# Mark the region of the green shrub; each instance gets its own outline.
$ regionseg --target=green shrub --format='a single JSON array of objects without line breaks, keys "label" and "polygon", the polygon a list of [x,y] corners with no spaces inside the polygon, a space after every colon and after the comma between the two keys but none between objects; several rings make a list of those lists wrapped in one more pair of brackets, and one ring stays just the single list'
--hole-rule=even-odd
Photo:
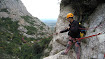
[{"label": "green shrub", "polygon": [[[5,18],[0,18],[0,29],[1,27],[0,34],[0,44],[1,42],[0,47],[4,47],[1,49],[0,49],[2,52],[3,53],[5,54],[3,55],[8,54],[14,56],[18,56],[16,55],[20,54],[19,49],[18,47],[22,44],[21,37],[22,39],[22,35],[18,32],[21,32],[17,30],[19,26],[18,23],[18,21],[13,22],[12,20],[11,22],[11,18],[7,18],[9,17]],[[11,41],[11,39],[12,39],[12,40]]]},{"label": "green shrub", "polygon": [[38,29],[34,27],[28,26],[23,26],[28,30],[27,34],[31,35],[37,33],[37,31]]},{"label": "green shrub", "polygon": [[8,12],[7,8],[3,8],[5,9],[1,9],[0,12]]},{"label": "green shrub", "polygon": [[[11,21],[11,18],[7,18],[9,17],[5,18],[0,18],[0,47],[3,47],[1,48],[0,49],[0,56],[1,56],[1,55],[5,57],[7,55],[9,55],[11,58],[12,59],[12,57],[18,58],[17,57],[21,59],[41,59],[39,58],[43,56],[43,52],[45,48],[47,48],[49,43],[52,38],[51,37],[47,38],[37,38],[38,39],[24,37],[24,41],[25,39],[27,43],[25,44],[23,44],[22,40],[21,40],[23,36],[18,29],[19,25],[18,26],[18,21],[13,21],[15,22]],[[35,34],[37,31],[38,30],[34,27],[30,27],[26,26],[25,28],[29,31],[27,33],[31,34]],[[35,44],[29,43],[31,42],[29,41],[34,41],[38,43]],[[40,41],[41,42],[37,42],[37,40],[40,40]],[[21,47],[21,49],[18,48]],[[1,57],[0,58],[1,59],[3,58]],[[43,32],[42,34],[44,34]],[[43,39],[41,40],[39,39]]]},{"label": "green shrub", "polygon": [[42,22],[40,23],[44,26],[47,26]]},{"label": "green shrub", "polygon": [[33,19],[33,18],[27,15],[28,16],[22,16],[20,17],[24,19],[24,20],[32,25],[33,25],[35,21],[30,20]]},{"label": "green shrub", "polygon": [[40,30],[43,30],[44,29],[43,26],[40,26]]}]

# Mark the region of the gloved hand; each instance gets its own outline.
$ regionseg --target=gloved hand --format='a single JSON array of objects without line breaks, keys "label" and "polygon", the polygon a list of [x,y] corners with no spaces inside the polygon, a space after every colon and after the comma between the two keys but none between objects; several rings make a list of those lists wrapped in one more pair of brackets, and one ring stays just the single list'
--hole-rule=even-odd
[{"label": "gloved hand", "polygon": [[57,35],[61,32],[57,32],[57,33],[54,34]]}]

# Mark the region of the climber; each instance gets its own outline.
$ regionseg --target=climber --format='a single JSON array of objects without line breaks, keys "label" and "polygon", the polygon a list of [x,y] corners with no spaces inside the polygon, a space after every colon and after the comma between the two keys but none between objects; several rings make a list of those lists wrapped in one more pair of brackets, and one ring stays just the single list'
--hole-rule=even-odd
[{"label": "climber", "polygon": [[80,59],[80,41],[76,41],[76,38],[80,38],[79,24],[79,22],[73,19],[73,15],[74,16],[72,13],[68,13],[66,17],[67,21],[71,22],[70,23],[69,26],[70,27],[55,34],[63,33],[69,31],[68,34],[69,38],[66,50],[60,54],[65,55],[67,55],[68,52],[73,44],[73,42],[75,46],[75,50],[77,57],[77,59]]}]

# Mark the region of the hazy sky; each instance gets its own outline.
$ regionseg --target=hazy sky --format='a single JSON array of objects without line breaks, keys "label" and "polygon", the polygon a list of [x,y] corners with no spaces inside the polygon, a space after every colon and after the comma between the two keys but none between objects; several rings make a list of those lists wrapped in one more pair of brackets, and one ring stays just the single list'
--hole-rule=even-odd
[{"label": "hazy sky", "polygon": [[42,20],[43,19],[55,19],[53,20],[57,19],[57,18],[59,14],[59,9],[60,7],[59,6],[60,0],[20,0],[22,1],[29,12],[30,13],[34,16],[37,17]]}]

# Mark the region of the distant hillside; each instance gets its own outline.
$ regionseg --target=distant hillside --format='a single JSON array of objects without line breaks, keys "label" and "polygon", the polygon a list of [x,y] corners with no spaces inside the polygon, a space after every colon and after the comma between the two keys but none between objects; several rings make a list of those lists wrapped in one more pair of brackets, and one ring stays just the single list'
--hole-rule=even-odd
[{"label": "distant hillside", "polygon": [[54,30],[57,20],[42,20],[42,22],[43,22],[53,30]]}]

